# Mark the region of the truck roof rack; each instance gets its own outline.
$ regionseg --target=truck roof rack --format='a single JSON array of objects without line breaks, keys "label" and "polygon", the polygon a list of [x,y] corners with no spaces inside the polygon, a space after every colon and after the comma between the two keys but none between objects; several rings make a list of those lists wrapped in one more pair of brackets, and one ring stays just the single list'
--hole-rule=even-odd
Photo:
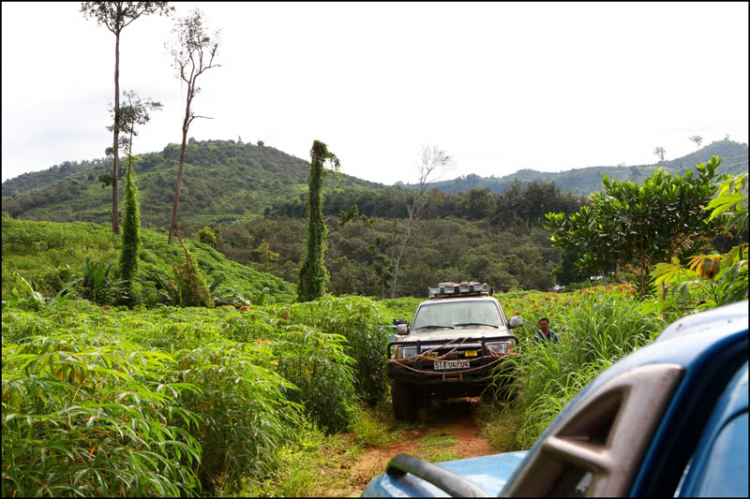
[{"label": "truck roof rack", "polygon": [[481,295],[490,295],[490,287],[485,283],[481,283],[473,281],[464,281],[460,283],[448,282],[439,283],[437,287],[432,287],[428,288],[428,294],[429,298],[442,297],[474,296]]}]

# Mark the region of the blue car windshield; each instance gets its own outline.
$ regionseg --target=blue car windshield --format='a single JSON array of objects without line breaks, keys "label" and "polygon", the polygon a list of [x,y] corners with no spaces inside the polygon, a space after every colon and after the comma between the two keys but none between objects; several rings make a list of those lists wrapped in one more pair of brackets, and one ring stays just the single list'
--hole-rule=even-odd
[{"label": "blue car windshield", "polygon": [[503,326],[501,315],[495,303],[491,301],[463,301],[461,302],[443,302],[421,306],[419,310],[412,329],[415,331],[425,333],[440,327],[455,328],[458,334],[463,326],[487,326],[497,328]]}]

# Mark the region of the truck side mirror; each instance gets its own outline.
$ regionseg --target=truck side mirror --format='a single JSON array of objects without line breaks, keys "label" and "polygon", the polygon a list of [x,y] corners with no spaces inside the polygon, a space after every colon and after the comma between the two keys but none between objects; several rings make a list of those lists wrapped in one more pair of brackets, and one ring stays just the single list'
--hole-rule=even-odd
[{"label": "truck side mirror", "polygon": [[409,329],[407,324],[403,323],[402,324],[398,324],[396,327],[396,334],[399,335],[406,335],[409,333]]},{"label": "truck side mirror", "polygon": [[509,324],[509,328],[511,329],[519,327],[523,325],[524,324],[523,319],[519,316],[514,316],[510,318]]}]

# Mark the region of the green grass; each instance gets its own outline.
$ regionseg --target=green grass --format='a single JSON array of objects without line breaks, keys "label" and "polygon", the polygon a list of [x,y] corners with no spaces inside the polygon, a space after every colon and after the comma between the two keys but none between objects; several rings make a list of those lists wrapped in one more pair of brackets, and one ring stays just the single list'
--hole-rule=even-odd
[{"label": "green grass", "polygon": [[437,448],[456,445],[459,441],[454,437],[453,433],[447,430],[439,430],[424,436],[419,445],[425,448]]},{"label": "green grass", "polygon": [[[625,286],[617,286],[583,290],[565,295],[540,294],[530,295],[517,295],[506,300],[506,311],[521,315],[527,321],[525,326],[516,331],[520,341],[518,354],[506,360],[505,364],[515,366],[510,374],[496,374],[497,382],[510,375],[518,396],[510,402],[512,412],[510,428],[517,427],[518,431],[509,433],[501,426],[489,424],[485,431],[492,436],[493,444],[514,448],[529,448],[559,413],[586,385],[605,369],[626,355],[649,343],[665,326],[664,321],[649,310],[649,302],[639,302],[632,294],[632,290]],[[532,340],[540,317],[549,317],[552,329],[559,335],[560,343],[538,344]],[[522,414],[520,426],[516,419]]]},{"label": "green grass", "polygon": [[[362,448],[341,434],[327,435],[310,424],[300,428],[297,440],[287,445],[280,451],[278,465],[272,473],[260,479],[245,479],[237,497],[307,497],[322,496],[332,490],[350,490],[352,478],[348,470],[351,465],[362,452]],[[219,495],[235,495],[221,492]]]},{"label": "green grass", "polygon": [[351,429],[360,444],[367,447],[383,447],[392,443],[404,440],[403,436],[397,425],[395,425],[391,414],[390,404],[387,406],[388,414],[385,418],[383,412],[363,406],[360,409],[354,419]]}]

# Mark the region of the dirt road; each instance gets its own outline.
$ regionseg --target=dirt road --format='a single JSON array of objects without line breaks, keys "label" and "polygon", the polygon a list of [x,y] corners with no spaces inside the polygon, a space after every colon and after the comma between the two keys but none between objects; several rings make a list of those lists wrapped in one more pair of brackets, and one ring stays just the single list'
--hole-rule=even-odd
[{"label": "dirt road", "polygon": [[366,448],[349,469],[348,487],[344,490],[329,490],[327,496],[358,496],[372,478],[383,472],[388,461],[397,454],[404,453],[433,462],[439,462],[485,455],[500,452],[491,446],[490,442],[480,435],[480,430],[475,422],[477,412],[479,408],[479,398],[434,403],[431,409],[422,413],[419,422],[411,426],[401,425],[393,430],[394,436],[399,440],[383,446]]}]

